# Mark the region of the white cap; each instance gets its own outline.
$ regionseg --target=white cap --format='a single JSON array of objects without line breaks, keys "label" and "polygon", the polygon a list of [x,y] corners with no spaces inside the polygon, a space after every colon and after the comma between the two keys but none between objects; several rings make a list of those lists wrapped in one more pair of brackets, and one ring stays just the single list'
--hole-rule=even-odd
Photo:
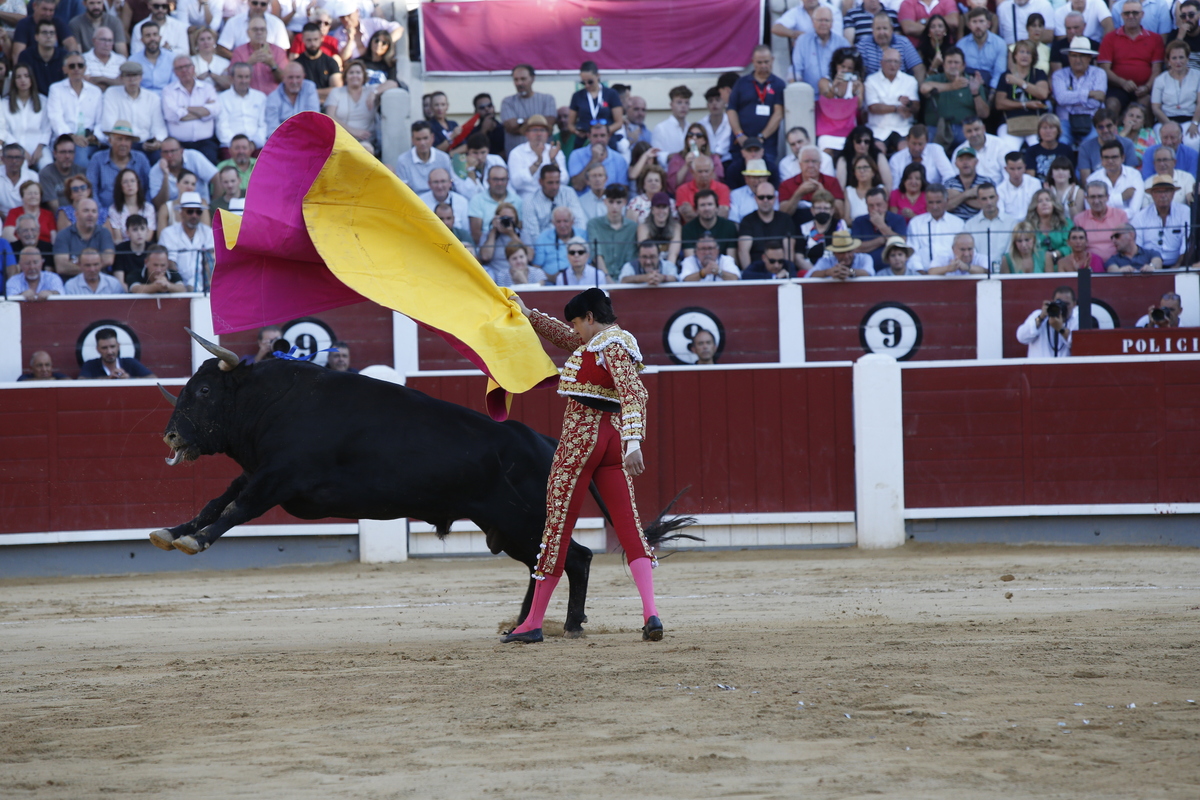
[{"label": "white cap", "polygon": [[183,192],[180,197],[180,208],[199,208],[203,209],[204,205],[201,196],[198,192],[191,191],[189,192]]}]

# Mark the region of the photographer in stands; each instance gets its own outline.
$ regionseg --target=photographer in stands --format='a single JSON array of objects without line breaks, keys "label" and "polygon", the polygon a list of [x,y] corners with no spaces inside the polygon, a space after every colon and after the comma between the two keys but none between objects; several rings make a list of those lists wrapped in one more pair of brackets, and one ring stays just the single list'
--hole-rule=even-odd
[{"label": "photographer in stands", "polygon": [[1071,334],[1079,327],[1075,290],[1069,286],[1061,286],[1056,289],[1052,300],[1044,301],[1041,308],[1031,314],[1017,330],[1016,335],[1019,342],[1028,345],[1028,358],[1058,358],[1069,357],[1071,353]]},{"label": "photographer in stands", "polygon": [[1180,295],[1169,291],[1161,296],[1159,307],[1151,306],[1147,314],[1142,316],[1137,322],[1135,328],[1178,328],[1180,324],[1180,316],[1182,308]]}]

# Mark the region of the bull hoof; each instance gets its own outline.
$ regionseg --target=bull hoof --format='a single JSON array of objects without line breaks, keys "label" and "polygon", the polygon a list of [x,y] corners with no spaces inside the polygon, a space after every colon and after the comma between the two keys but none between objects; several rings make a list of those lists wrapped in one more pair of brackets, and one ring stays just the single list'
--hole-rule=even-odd
[{"label": "bull hoof", "polygon": [[173,547],[189,555],[195,555],[206,549],[209,545],[205,543],[198,542],[193,536],[188,535],[177,538],[173,542]]},{"label": "bull hoof", "polygon": [[174,550],[174,543],[176,539],[170,532],[164,529],[153,531],[149,536],[150,543],[157,547],[165,551],[170,551]]},{"label": "bull hoof", "polygon": [[564,630],[563,638],[568,639],[580,639],[585,638],[585,632],[581,629],[577,630]]}]

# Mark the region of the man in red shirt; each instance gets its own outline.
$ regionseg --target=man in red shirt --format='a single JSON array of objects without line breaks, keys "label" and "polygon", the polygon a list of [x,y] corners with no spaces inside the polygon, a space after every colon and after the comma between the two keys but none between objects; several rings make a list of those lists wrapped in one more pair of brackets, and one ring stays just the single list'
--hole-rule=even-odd
[{"label": "man in red shirt", "polygon": [[1116,253],[1116,246],[1111,236],[1129,221],[1125,211],[1108,205],[1109,193],[1107,185],[1099,181],[1093,181],[1086,186],[1086,196],[1088,209],[1077,214],[1074,219],[1075,225],[1087,232],[1090,252],[1098,256],[1105,262]]},{"label": "man in red shirt", "polygon": [[821,150],[814,146],[808,146],[801,149],[798,160],[800,168],[800,172],[780,185],[779,190],[780,211],[787,215],[794,213],[800,201],[811,201],[812,194],[817,190],[823,188],[830,192],[834,198],[834,216],[841,219],[844,215],[845,195],[837,179],[820,172]]},{"label": "man in red shirt", "polygon": [[715,167],[711,157],[701,155],[694,159],[692,165],[693,179],[679,186],[676,193],[676,202],[679,214],[685,224],[698,216],[693,203],[697,192],[706,189],[712,189],[718,196],[718,215],[723,218],[728,216],[730,205],[730,190],[727,185],[715,179]]},{"label": "man in red shirt", "polygon": [[1121,9],[1123,26],[1105,35],[1101,43],[1097,61],[1108,77],[1108,95],[1106,103],[1110,111],[1119,118],[1128,104],[1135,100],[1145,104],[1150,95],[1153,83],[1161,72],[1164,59],[1164,44],[1161,36],[1142,27],[1143,8],[1139,0],[1126,0]]}]

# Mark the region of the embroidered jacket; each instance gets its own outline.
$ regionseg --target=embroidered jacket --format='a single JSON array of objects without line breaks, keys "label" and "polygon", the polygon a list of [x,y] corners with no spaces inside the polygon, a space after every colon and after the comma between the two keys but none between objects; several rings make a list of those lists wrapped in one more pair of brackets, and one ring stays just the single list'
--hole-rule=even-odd
[{"label": "embroidered jacket", "polygon": [[644,440],[647,392],[638,375],[643,369],[642,356],[635,337],[615,325],[600,332],[587,343],[583,343],[572,327],[535,309],[530,316],[531,325],[543,338],[564,350],[573,351],[562,369],[558,393],[567,397],[584,397],[611,401],[620,404],[621,436],[623,440]]}]

